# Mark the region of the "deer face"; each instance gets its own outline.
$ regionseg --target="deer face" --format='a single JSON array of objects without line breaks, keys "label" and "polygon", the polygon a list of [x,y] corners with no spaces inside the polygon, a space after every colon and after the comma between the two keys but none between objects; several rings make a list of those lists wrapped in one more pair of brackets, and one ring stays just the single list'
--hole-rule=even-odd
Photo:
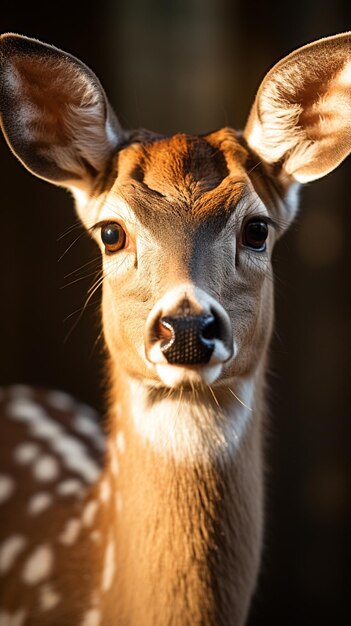
[{"label": "deer face", "polygon": [[274,219],[254,188],[246,169],[250,156],[233,131],[225,129],[204,137],[191,137],[176,135],[168,139],[150,136],[140,144],[135,141],[119,153],[113,165],[113,181],[103,200],[98,200],[93,232],[102,252],[104,268],[103,311],[105,334],[111,357],[131,375],[171,386],[192,383],[211,383],[224,377],[247,374],[257,365],[270,334],[271,303],[270,257],[275,237]]},{"label": "deer face", "polygon": [[295,214],[297,185],[327,174],[347,156],[351,148],[350,118],[351,114],[350,35],[346,33],[307,45],[279,62],[262,81],[243,136],[228,129],[200,137],[177,135],[167,139],[142,131],[133,134],[122,130],[95,75],[83,63],[53,47],[14,34],[1,36],[1,126],[13,151],[31,172],[53,183],[66,186],[74,193],[78,214],[99,243],[103,256],[104,272],[103,307],[104,331],[112,359],[130,375],[168,386],[209,383],[252,372],[259,363],[270,335],[272,314],[271,253],[280,224],[287,225]]}]

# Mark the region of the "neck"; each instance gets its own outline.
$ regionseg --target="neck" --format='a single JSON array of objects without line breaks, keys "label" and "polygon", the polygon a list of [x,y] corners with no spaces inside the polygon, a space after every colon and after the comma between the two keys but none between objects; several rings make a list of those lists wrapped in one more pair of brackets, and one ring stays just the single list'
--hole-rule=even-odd
[{"label": "neck", "polygon": [[[120,373],[112,388],[120,390],[111,402],[109,463],[102,481],[110,483],[113,502],[106,525],[106,547],[102,586],[106,589],[107,615],[118,616],[121,624],[151,626],[170,624],[178,626],[208,624],[219,626],[243,624],[257,571],[261,530],[261,472],[260,417],[253,403],[261,393],[261,376],[211,390],[208,386],[201,390],[166,393],[130,379],[122,379]],[[116,555],[116,568],[112,562],[114,550]]]}]

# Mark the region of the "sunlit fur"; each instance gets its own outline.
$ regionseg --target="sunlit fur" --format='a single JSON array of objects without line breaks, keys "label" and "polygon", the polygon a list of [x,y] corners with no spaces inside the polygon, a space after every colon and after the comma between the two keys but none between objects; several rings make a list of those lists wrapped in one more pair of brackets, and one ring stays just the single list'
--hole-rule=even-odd
[{"label": "sunlit fur", "polygon": [[351,147],[350,59],[348,50],[351,45],[350,32],[333,37],[322,39],[293,52],[274,67],[266,76],[259,89],[245,132],[245,136],[252,147],[262,159],[269,163],[276,163],[283,160],[285,173],[302,183],[317,179],[333,170],[349,154]]},{"label": "sunlit fur", "polygon": [[[101,479],[88,489],[86,499],[55,510],[50,523],[32,527],[31,542],[44,544],[42,551],[52,559],[53,551],[45,544],[61,545],[55,574],[63,602],[55,610],[55,623],[104,626],[244,626],[259,569],[263,522],[263,476],[262,455],[265,420],[264,392],[267,352],[273,321],[273,287],[271,257],[275,242],[295,217],[299,183],[315,179],[333,170],[350,151],[350,33],[307,45],[280,62],[264,78],[243,134],[228,128],[200,136],[181,134],[165,137],[146,131],[124,132],[115,118],[97,77],[78,60],[44,44],[15,35],[1,37],[1,125],[11,149],[28,169],[42,178],[69,188],[75,197],[77,213],[102,252],[103,270],[88,299],[101,282],[103,330],[108,353],[107,374],[109,383],[108,448]],[[150,320],[154,314],[175,314],[185,308],[197,316],[216,307],[227,329],[217,339],[213,362],[172,366],[162,361],[157,347],[152,351]],[[25,619],[28,626],[44,626],[49,623],[39,607],[36,593],[17,593],[23,571],[17,565],[3,591],[5,619]],[[9,451],[18,431],[10,424],[14,401],[9,391],[2,410],[7,422],[2,498],[13,496],[15,473],[27,499],[35,488],[18,465],[10,477]],[[242,232],[249,218],[265,220],[270,228],[266,245],[258,250],[246,245]],[[101,240],[101,227],[105,222],[117,221],[126,233],[125,247],[111,256]],[[50,399],[34,396],[28,410],[40,414],[43,424],[36,437],[46,435],[56,410]],[[10,533],[22,502],[13,498],[14,508],[6,507],[6,531]],[[25,597],[25,614],[14,614],[13,597]],[[41,603],[54,601],[51,586],[41,589]],[[22,549],[26,543],[17,535],[5,549]],[[22,425],[21,438],[32,434],[32,423]],[[51,457],[60,447],[60,442],[49,440]],[[89,537],[87,533],[94,520],[97,526]],[[80,531],[80,540],[73,548],[72,542]]]}]

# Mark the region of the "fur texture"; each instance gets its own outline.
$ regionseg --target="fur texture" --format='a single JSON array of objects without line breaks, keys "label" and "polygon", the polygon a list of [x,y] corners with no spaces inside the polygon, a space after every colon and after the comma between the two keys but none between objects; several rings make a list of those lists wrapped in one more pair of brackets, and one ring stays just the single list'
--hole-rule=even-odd
[{"label": "fur texture", "polygon": [[[102,313],[110,382],[107,450],[98,479],[97,451],[88,458],[86,436],[90,432],[90,448],[101,440],[91,424],[78,419],[76,405],[57,395],[41,395],[27,389],[21,405],[19,390],[0,393],[6,442],[1,460],[0,493],[2,543],[0,547],[1,623],[34,626],[73,624],[84,626],[243,626],[258,573],[262,536],[262,461],[266,356],[273,320],[273,290],[271,256],[275,243],[296,213],[298,183],[322,176],[337,166],[350,150],[350,33],[318,41],[291,54],[268,73],[260,88],[244,133],[227,128],[202,136],[179,134],[166,138],[147,131],[125,132],[118,125],[97,77],[80,61],[48,45],[15,35],[1,36],[1,125],[11,149],[30,171],[54,183],[66,186],[74,193],[78,214],[102,250],[104,275]],[[160,340],[156,326],[160,317],[179,314],[216,314],[216,369],[185,364],[171,375],[163,373],[149,349]],[[265,224],[269,232],[264,246],[249,245],[245,228],[251,219]],[[123,247],[113,252],[102,235],[103,226],[117,223],[125,232]],[[52,510],[53,492],[59,497]],[[51,489],[39,489],[42,480]]]}]

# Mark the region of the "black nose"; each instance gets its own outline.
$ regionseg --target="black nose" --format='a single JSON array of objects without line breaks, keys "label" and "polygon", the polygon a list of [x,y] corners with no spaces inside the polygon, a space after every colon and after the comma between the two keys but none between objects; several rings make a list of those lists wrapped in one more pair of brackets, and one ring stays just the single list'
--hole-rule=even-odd
[{"label": "black nose", "polygon": [[219,337],[219,330],[214,315],[204,314],[206,315],[168,316],[162,317],[159,321],[162,326],[170,332],[170,336],[161,342],[161,350],[169,364],[187,365],[204,364],[208,363],[214,350],[215,344],[215,339]]}]

